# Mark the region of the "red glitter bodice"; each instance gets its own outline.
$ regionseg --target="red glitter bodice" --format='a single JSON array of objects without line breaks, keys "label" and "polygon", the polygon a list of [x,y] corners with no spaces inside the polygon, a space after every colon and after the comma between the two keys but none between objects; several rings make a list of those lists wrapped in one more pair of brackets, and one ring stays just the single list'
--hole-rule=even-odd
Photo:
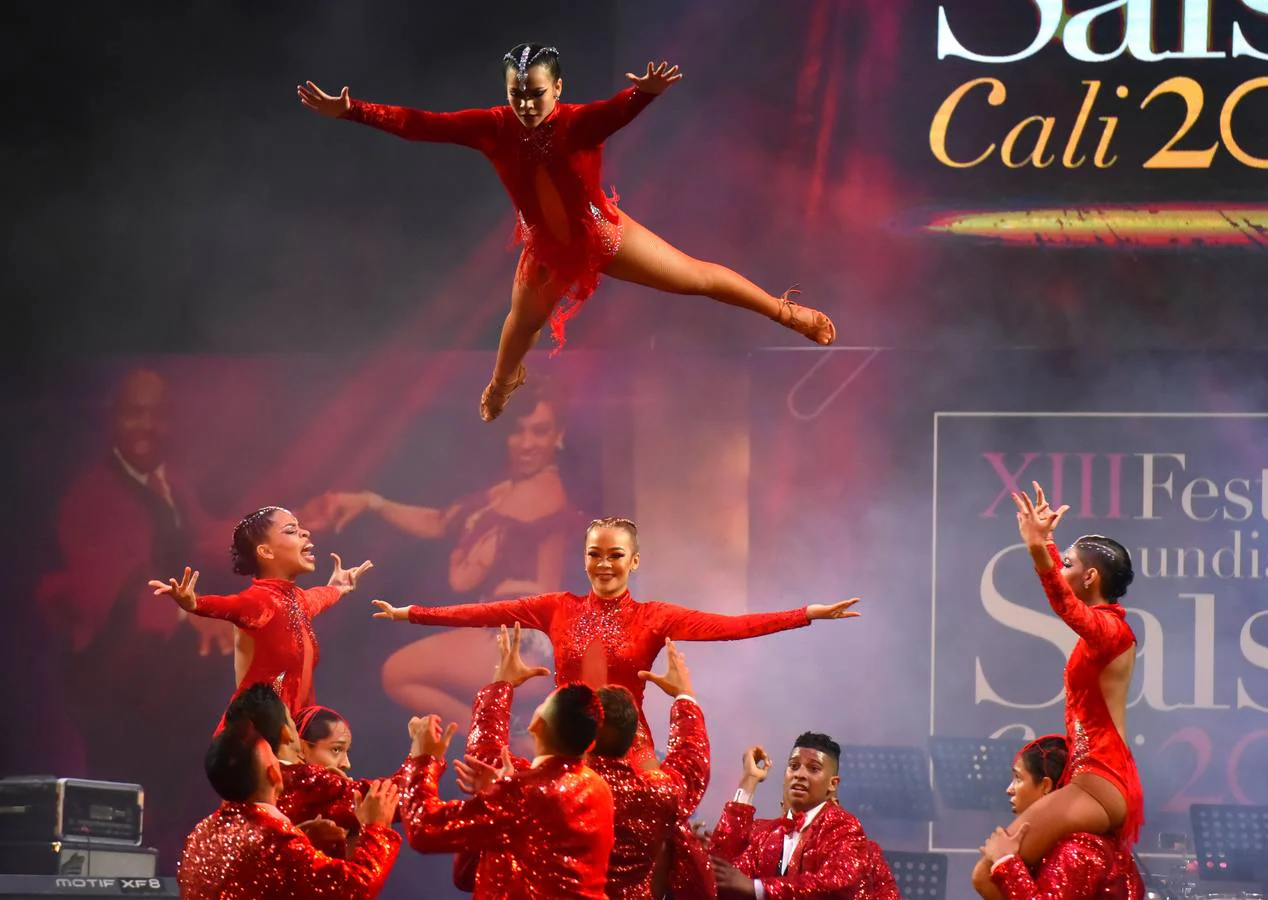
[{"label": "red glitter bodice", "polygon": [[595,289],[600,271],[615,254],[620,242],[619,217],[612,198],[606,197],[601,186],[602,144],[609,136],[630,122],[656,96],[630,87],[606,100],[582,104],[557,103],[551,114],[535,128],[525,128],[508,106],[452,112],[433,112],[354,100],[345,118],[380,129],[409,140],[460,144],[482,152],[493,166],[517,210],[516,239],[525,243],[526,254],[548,270],[561,297],[573,301],[558,308],[552,318],[552,334],[562,342],[564,322]]},{"label": "red glitter bodice", "polygon": [[1063,560],[1055,545],[1049,543],[1048,550],[1056,568],[1038,573],[1051,608],[1079,637],[1065,668],[1064,683],[1066,697],[1065,718],[1070,754],[1065,781],[1087,772],[1110,781],[1122,794],[1127,804],[1127,814],[1118,834],[1130,845],[1135,843],[1143,820],[1143,796],[1133,756],[1113,720],[1100,684],[1103,672],[1112,661],[1135,645],[1135,635],[1125,620],[1126,611],[1120,604],[1106,604],[1089,607],[1075,596],[1062,576]]},{"label": "red glitter bodice", "polygon": [[200,595],[193,614],[230,621],[239,629],[235,662],[238,679],[237,692],[259,682],[272,684],[293,714],[315,703],[313,675],[320,658],[320,649],[312,627],[312,618],[334,604],[343,594],[337,587],[326,586],[303,590],[292,582],[280,579],[254,579],[250,587],[240,594],[227,596]]},{"label": "red glitter bodice", "polygon": [[761,879],[768,900],[807,900],[820,897],[853,898],[872,900],[901,900],[895,881],[878,845],[869,840],[857,818],[833,803],[827,802],[804,829],[785,871],[781,872],[785,832],[780,819],[756,820],[753,805],[728,802],[712,835],[711,851],[714,855],[725,859],[750,878]]},{"label": "red glitter bodice", "polygon": [[631,754],[638,765],[654,754],[651,736],[641,709],[645,686],[637,672],[650,669],[668,638],[683,641],[739,640],[809,625],[805,609],[731,616],[709,613],[663,603],[635,601],[628,592],[610,600],[561,592],[503,601],[442,607],[410,606],[409,617],[414,624],[478,627],[520,624],[546,633],[554,647],[556,684],[580,681],[597,688],[611,683],[629,688],[639,709],[640,731]]},{"label": "red glitter bodice", "polygon": [[257,803],[226,803],[197,825],[186,841],[177,872],[182,896],[186,900],[290,900],[297,897],[359,900],[377,897],[399,851],[400,837],[392,829],[372,824],[364,829],[346,861],[322,853],[278,809]]},{"label": "red glitter bodice", "polygon": [[604,780],[577,758],[547,757],[537,765],[496,782],[491,788],[464,801],[440,801],[437,786],[445,762],[434,757],[411,757],[406,764],[407,785],[402,794],[402,819],[409,844],[420,852],[471,852],[495,847],[505,859],[506,865],[478,868],[474,898],[556,898],[560,900],[603,900],[605,875],[612,847],[614,820],[612,794]]},{"label": "red glitter bodice", "polygon": [[1144,900],[1146,895],[1143,881],[1128,849],[1112,838],[1086,833],[1076,833],[1062,839],[1039,864],[1033,876],[1022,860],[1015,856],[1005,860],[993,869],[990,877],[1007,900]]}]

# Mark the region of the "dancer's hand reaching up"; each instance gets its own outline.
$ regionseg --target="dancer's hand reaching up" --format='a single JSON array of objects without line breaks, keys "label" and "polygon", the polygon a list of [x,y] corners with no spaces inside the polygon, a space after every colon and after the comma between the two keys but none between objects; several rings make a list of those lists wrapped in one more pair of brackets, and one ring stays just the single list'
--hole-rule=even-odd
[{"label": "dancer's hand reaching up", "polygon": [[356,589],[357,583],[360,576],[373,567],[373,563],[369,559],[352,569],[345,569],[338,554],[330,553],[335,565],[332,574],[328,582],[328,586],[335,586],[342,592],[346,594]]},{"label": "dancer's hand reaching up", "polygon": [[169,594],[186,612],[193,612],[197,606],[197,597],[195,589],[199,575],[198,571],[194,571],[189,567],[185,567],[182,577],[179,582],[174,578],[170,578],[167,583],[156,580],[149,581],[148,585],[154,589],[154,595]]},{"label": "dancer's hand reaching up", "polygon": [[762,747],[754,746],[745,751],[743,758],[744,773],[740,782],[740,788],[749,793],[753,793],[758,785],[765,780],[770,770],[771,762],[769,757]]},{"label": "dancer's hand reaching up", "polygon": [[303,105],[327,117],[338,118],[345,116],[350,109],[351,104],[348,86],[344,86],[338,96],[329,95],[322,91],[313,81],[306,81],[304,85],[297,85],[297,94],[300,101]]},{"label": "dancer's hand reaching up", "polygon": [[658,95],[666,90],[672,84],[682,79],[683,75],[677,65],[670,66],[665,60],[657,65],[651,62],[647,64],[646,74],[640,76],[630,73],[626,73],[626,78],[632,82],[639,90],[652,95]]},{"label": "dancer's hand reaching up", "polygon": [[640,671],[638,675],[640,679],[654,683],[673,699],[684,694],[693,695],[690,672],[685,663],[685,658],[682,653],[678,651],[672,640],[667,638],[665,644],[668,655],[667,660],[667,669],[665,675],[657,675],[649,671]]},{"label": "dancer's hand reaching up", "polygon": [[1035,492],[1034,502],[1025,492],[1013,493],[1012,497],[1018,510],[1017,517],[1020,536],[1028,548],[1043,548],[1051,540],[1055,528],[1064,514],[1069,509],[1069,505],[1062,505],[1058,510],[1053,510],[1038,482],[1031,482]]},{"label": "dancer's hand reaching up", "polygon": [[493,682],[507,681],[514,687],[518,687],[531,678],[550,674],[549,669],[541,666],[529,667],[520,656],[521,632],[521,624],[517,622],[510,631],[505,625],[501,626],[497,639],[500,658],[493,675]]},{"label": "dancer's hand reaching up", "polygon": [[494,782],[514,772],[514,767],[508,746],[504,746],[497,766],[491,765],[471,755],[454,763],[458,786],[463,792],[473,795],[488,789]]},{"label": "dancer's hand reaching up", "polygon": [[378,599],[372,600],[372,606],[376,607],[377,611],[373,613],[373,617],[399,621],[408,621],[409,617],[409,607],[394,607],[385,601]]},{"label": "dancer's hand reaching up", "polygon": [[807,618],[812,621],[818,620],[841,619],[861,616],[859,612],[850,611],[850,608],[859,602],[861,598],[858,597],[832,604],[811,604],[806,607]]},{"label": "dancer's hand reaching up", "polygon": [[435,714],[411,719],[409,723],[409,731],[412,741],[412,756],[428,755],[443,758],[458,727],[456,723],[451,723],[442,730],[440,717]]}]

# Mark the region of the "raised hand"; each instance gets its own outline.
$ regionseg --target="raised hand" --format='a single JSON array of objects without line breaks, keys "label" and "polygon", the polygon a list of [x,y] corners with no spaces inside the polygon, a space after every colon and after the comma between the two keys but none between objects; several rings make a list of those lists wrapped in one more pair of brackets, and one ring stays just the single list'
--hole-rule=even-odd
[{"label": "raised hand", "polygon": [[744,772],[741,779],[740,787],[751,794],[760,783],[764,781],[769,773],[771,762],[769,757],[762,747],[755,746],[746,750],[742,758]]},{"label": "raised hand", "polygon": [[1020,853],[1021,845],[1026,833],[1029,829],[1029,823],[1024,822],[1016,826],[1014,833],[1000,827],[995,829],[980,849],[981,853],[992,863],[1003,857]]},{"label": "raised hand", "polygon": [[364,825],[380,825],[390,828],[399,803],[399,789],[392,779],[380,779],[372,782],[366,795],[358,804],[356,811],[357,818]]},{"label": "raised hand", "polygon": [[850,608],[859,602],[861,598],[856,597],[833,604],[812,604],[807,606],[806,610],[807,618],[812,621],[818,620],[841,619],[861,616],[859,612],[850,611]]},{"label": "raised hand", "polygon": [[649,671],[639,671],[638,678],[656,685],[672,698],[685,694],[689,695],[693,693],[690,673],[682,653],[678,651],[672,640],[667,638],[665,642],[667,653],[667,669],[664,675],[657,675]]},{"label": "raised hand", "polygon": [[516,622],[510,631],[505,625],[501,626],[497,639],[500,658],[493,675],[493,682],[507,681],[514,687],[518,687],[531,678],[550,674],[550,670],[542,666],[530,667],[520,657],[521,631],[520,623]]},{"label": "raised hand", "polygon": [[672,84],[682,79],[683,75],[677,65],[670,66],[665,60],[656,65],[650,61],[647,65],[646,73],[641,76],[626,72],[626,78],[632,82],[639,90],[652,95],[658,95],[667,89]]},{"label": "raised hand", "polygon": [[1033,548],[1041,548],[1051,540],[1056,526],[1070,506],[1064,505],[1057,510],[1053,510],[1038,482],[1031,482],[1035,492],[1034,502],[1025,492],[1011,494],[1018,511],[1017,518],[1020,536],[1027,546]]},{"label": "raised hand", "polygon": [[409,726],[412,742],[412,756],[430,755],[443,758],[458,727],[456,723],[451,723],[442,730],[440,717],[435,714],[411,719]]},{"label": "raised hand", "polygon": [[351,570],[344,569],[339,554],[331,553],[335,566],[327,585],[336,587],[345,594],[355,590],[359,577],[365,572],[373,568],[373,563],[368,560]]},{"label": "raised hand", "polygon": [[396,607],[380,599],[374,599],[371,604],[378,610],[373,613],[372,617],[398,621],[408,621],[409,617],[409,607]]},{"label": "raised hand", "polygon": [[306,81],[304,85],[297,85],[297,94],[300,101],[303,105],[325,116],[333,118],[340,118],[346,115],[351,105],[348,86],[344,86],[338,96],[329,95],[322,91],[313,81]]},{"label": "raised hand", "polygon": [[174,578],[170,578],[167,583],[156,580],[149,580],[148,585],[154,589],[154,595],[169,594],[186,612],[191,612],[197,608],[197,596],[195,590],[199,573],[186,566],[179,582]]},{"label": "raised hand", "polygon": [[468,794],[476,794],[488,789],[494,782],[512,773],[514,769],[509,747],[504,746],[497,766],[491,765],[471,755],[466,755],[463,760],[455,761],[454,765],[457,778],[458,788]]}]

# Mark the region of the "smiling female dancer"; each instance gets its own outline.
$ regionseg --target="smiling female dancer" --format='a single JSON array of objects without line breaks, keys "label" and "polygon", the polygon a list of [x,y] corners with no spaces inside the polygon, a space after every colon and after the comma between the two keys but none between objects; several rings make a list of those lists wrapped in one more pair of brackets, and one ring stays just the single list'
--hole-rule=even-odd
[{"label": "smiling female dancer", "polygon": [[311,81],[296,88],[302,104],[324,115],[370,125],[410,140],[455,143],[477,149],[489,159],[517,209],[516,241],[524,245],[512,287],[511,309],[504,323],[492,378],[480,401],[481,417],[488,422],[500,414],[512,392],[527,380],[523,361],[542,327],[549,322],[553,337],[562,346],[565,324],[594,291],[600,274],[671,293],[703,296],[760,313],[824,346],[835,340],[835,327],[825,314],[792,302],[793,289],[776,298],[727,267],[689,257],[629,217],[600,187],[603,142],[682,76],[676,66],[648,64],[644,75],[626,74],[632,85],[607,100],[582,104],[559,103],[563,85],[559,52],[553,47],[522,43],[503,56],[507,106],[439,113],[351,100],[347,86],[337,95],[328,95]]}]

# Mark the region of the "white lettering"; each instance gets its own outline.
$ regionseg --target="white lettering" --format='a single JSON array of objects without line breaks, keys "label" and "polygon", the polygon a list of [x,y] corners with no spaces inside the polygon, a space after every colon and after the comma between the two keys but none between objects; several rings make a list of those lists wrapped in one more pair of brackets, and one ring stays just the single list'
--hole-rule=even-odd
[{"label": "white lettering", "polygon": [[1146,453],[1138,455],[1142,462],[1142,498],[1141,515],[1137,516],[1138,519],[1156,519],[1160,517],[1154,513],[1155,492],[1160,489],[1164,490],[1168,499],[1174,499],[1173,489],[1174,474],[1169,474],[1164,482],[1156,482],[1155,477],[1155,459],[1170,459],[1178,462],[1182,472],[1186,467],[1186,454],[1164,453],[1160,454]]},{"label": "white lettering", "polygon": [[[1252,634],[1252,628],[1255,621],[1268,615],[1268,610],[1262,610],[1249,618],[1243,625],[1240,635],[1240,649],[1247,662],[1261,669],[1268,669],[1268,646],[1256,642]],[[1268,705],[1260,704],[1253,699],[1239,676],[1237,683],[1237,709],[1251,708],[1261,712],[1268,712]]]},{"label": "white lettering", "polygon": [[952,33],[944,7],[940,4],[938,9],[937,56],[940,60],[949,56],[962,58],[977,62],[996,64],[1010,63],[1025,59],[1038,53],[1041,48],[1056,37],[1064,11],[1064,0],[1031,0],[1039,14],[1039,23],[1035,37],[1029,46],[1017,53],[1003,56],[991,56],[970,52]]},{"label": "white lettering", "polygon": [[[1268,55],[1258,50],[1250,44],[1243,34],[1240,24],[1235,22],[1232,31],[1232,57],[1248,56],[1261,60],[1268,60]],[[1268,0],[1242,0],[1242,4],[1251,11],[1261,16],[1268,16]]]}]

